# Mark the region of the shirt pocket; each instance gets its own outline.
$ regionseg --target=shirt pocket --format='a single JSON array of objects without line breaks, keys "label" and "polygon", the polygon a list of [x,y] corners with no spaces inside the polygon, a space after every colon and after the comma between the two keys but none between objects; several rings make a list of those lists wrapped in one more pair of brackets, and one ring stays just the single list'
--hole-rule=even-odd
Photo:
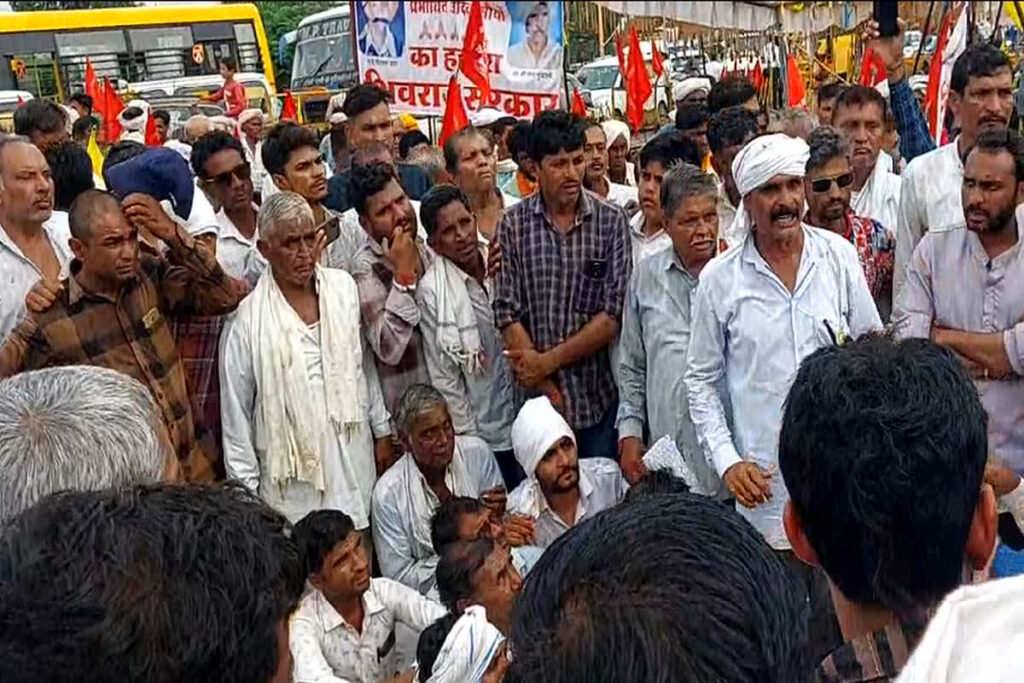
[{"label": "shirt pocket", "polygon": [[605,273],[597,277],[598,270],[593,269],[587,270],[587,263],[584,264],[584,272],[577,276],[574,285],[572,297],[574,311],[582,313],[592,314],[604,310],[607,262],[604,263]]}]

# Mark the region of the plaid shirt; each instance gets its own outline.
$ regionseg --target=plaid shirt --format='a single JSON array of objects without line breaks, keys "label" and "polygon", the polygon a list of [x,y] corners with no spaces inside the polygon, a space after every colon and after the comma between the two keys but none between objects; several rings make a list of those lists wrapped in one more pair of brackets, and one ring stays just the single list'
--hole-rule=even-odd
[{"label": "plaid shirt", "polygon": [[815,683],[883,683],[895,680],[906,663],[913,649],[924,634],[926,620],[919,623],[906,622],[898,626],[890,626],[847,642],[828,655],[817,668],[815,675]]},{"label": "plaid shirt", "polygon": [[[545,351],[561,343],[581,329],[598,313],[605,312],[616,320],[620,320],[631,269],[631,260],[628,223],[623,210],[585,190],[581,197],[575,224],[569,232],[563,233],[554,226],[545,212],[541,192],[535,193],[505,212],[498,231],[503,258],[495,280],[495,322],[499,330],[517,322],[524,326],[538,350]],[[568,404],[569,422],[577,429],[589,427],[599,422],[617,396],[609,346],[596,353],[560,370],[556,380]]]},{"label": "plaid shirt", "polygon": [[905,79],[890,88],[890,104],[896,123],[899,136],[899,151],[907,164],[916,157],[936,149],[936,144],[929,131],[927,123],[910,86]]},{"label": "plaid shirt", "polygon": [[218,349],[220,337],[224,324],[224,316],[180,316],[172,324],[172,332],[175,339],[190,395],[193,402],[196,429],[203,443],[204,450],[219,463],[221,450],[220,409],[220,389],[218,367]]},{"label": "plaid shirt", "polygon": [[177,244],[170,247],[164,259],[142,252],[139,276],[124,286],[115,301],[84,291],[75,276],[81,263],[72,261],[71,272],[57,301],[44,313],[27,316],[0,349],[0,378],[22,371],[52,366],[83,364],[112,368],[133,377],[148,386],[158,406],[188,480],[209,480],[213,475],[211,458],[202,449],[196,437],[192,406],[180,357],[167,318],[198,313],[213,315],[231,312],[237,305],[240,295],[210,253],[179,227]]}]

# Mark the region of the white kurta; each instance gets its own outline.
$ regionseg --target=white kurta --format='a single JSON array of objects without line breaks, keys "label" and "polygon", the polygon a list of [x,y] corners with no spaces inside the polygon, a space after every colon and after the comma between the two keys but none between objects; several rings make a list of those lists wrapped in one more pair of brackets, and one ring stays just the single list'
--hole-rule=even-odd
[{"label": "white kurta", "polygon": [[[33,262],[24,255],[0,224],[0,340],[5,339],[25,315],[25,300],[28,293],[42,278],[42,274]],[[49,219],[43,223],[42,229],[50,244],[61,269],[59,277],[64,277],[72,255],[69,244],[70,233],[68,223],[67,213],[62,211],[54,211]]]},{"label": "white kurta", "polygon": [[[281,483],[270,480],[265,467],[266,453],[261,451],[262,435],[256,433],[256,406],[262,394],[256,370],[262,364],[257,357],[255,339],[259,323],[252,297],[244,300],[222,337],[220,359],[221,407],[225,468],[229,477],[237,479],[294,522],[316,509],[340,509],[351,517],[357,529],[368,528],[371,493],[377,476],[372,440],[390,434],[389,415],[383,402],[372,354],[362,352],[362,372],[359,378],[369,399],[365,409],[366,420],[353,432],[332,436],[334,429],[321,429],[325,489],[321,492],[309,483],[294,480]],[[307,375],[313,394],[301,410],[315,410],[326,423],[327,415],[318,324],[307,328],[302,344]],[[345,321],[355,329],[359,327],[359,306],[355,283],[344,273],[343,283],[334,293]]]}]

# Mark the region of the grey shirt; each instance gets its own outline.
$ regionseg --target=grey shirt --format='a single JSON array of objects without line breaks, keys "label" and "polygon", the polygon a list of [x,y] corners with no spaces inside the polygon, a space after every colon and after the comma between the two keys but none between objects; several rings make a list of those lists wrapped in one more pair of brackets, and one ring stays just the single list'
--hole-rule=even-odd
[{"label": "grey shirt", "polygon": [[944,231],[928,231],[915,249],[893,315],[896,333],[899,338],[917,337],[929,338],[933,325],[973,333],[1002,332],[1004,348],[1015,374],[1000,380],[974,380],[988,415],[989,451],[1006,465],[1024,473],[1024,321],[1024,251],[1019,240],[1013,247],[993,259],[989,258],[976,234],[962,227]]}]

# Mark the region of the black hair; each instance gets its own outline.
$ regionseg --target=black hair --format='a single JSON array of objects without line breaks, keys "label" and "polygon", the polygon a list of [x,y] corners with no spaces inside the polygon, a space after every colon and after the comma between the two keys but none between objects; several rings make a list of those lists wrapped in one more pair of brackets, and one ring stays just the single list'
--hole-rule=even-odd
[{"label": "black hair", "polygon": [[399,154],[401,159],[406,159],[410,151],[415,147],[421,144],[431,144],[429,139],[421,130],[408,131],[402,135],[399,141]]},{"label": "black hair", "polygon": [[[439,554],[446,545],[460,540],[458,529],[459,518],[464,515],[479,513],[483,506],[478,499],[464,496],[452,496],[447,500],[441,503],[431,522],[431,542],[435,552]],[[438,188],[434,187],[431,192]]]},{"label": "black hair", "polygon": [[847,87],[844,83],[836,81],[823,84],[818,88],[817,95],[817,100],[819,103],[825,101],[832,100],[840,96],[840,95]]},{"label": "black hair", "polygon": [[973,383],[952,353],[924,338],[895,342],[881,335],[869,335],[851,343],[819,349],[803,361],[787,397],[779,440],[779,465],[794,508],[825,573],[845,597],[854,602],[910,615],[936,604],[962,581],[966,541],[982,486],[987,453],[986,414]]},{"label": "black hair", "polygon": [[87,151],[78,143],[68,140],[49,147],[44,154],[51,171],[51,175],[54,185],[54,209],[67,211],[77,196],[86,190],[94,187],[92,163]]},{"label": "black hair", "polygon": [[707,108],[712,115],[730,107],[741,106],[757,95],[757,91],[749,79],[744,76],[729,76],[712,85],[707,98]]},{"label": "black hair", "polygon": [[162,121],[165,126],[169,127],[171,119],[170,114],[167,110],[161,109],[154,109],[151,114],[154,119],[158,119]]},{"label": "black hair", "polygon": [[824,166],[830,161],[838,157],[848,157],[850,151],[847,143],[834,127],[823,125],[812,130],[807,139],[809,151],[804,172],[809,173]]},{"label": "black hair", "polygon": [[853,85],[844,88],[837,97],[833,110],[833,121],[837,111],[844,107],[863,106],[867,104],[873,104],[878,108],[883,124],[888,110],[886,99],[876,89],[863,85]]},{"label": "black hair", "polygon": [[104,179],[109,187],[109,180],[107,176],[109,169],[122,162],[144,153],[147,149],[146,145],[130,140],[124,140],[111,146],[103,162],[101,172]]},{"label": "black hair", "polygon": [[145,112],[141,107],[137,106],[131,106],[124,109],[121,115],[122,115],[125,120],[133,120],[142,116]]},{"label": "black hair", "polygon": [[804,586],[751,525],[720,502],[689,493],[648,497],[609,509],[571,528],[549,547],[534,566],[513,611],[509,649],[516,652],[505,679],[506,683],[567,683],[571,681],[650,681],[755,683],[799,683],[808,679],[807,644],[808,603]]},{"label": "black hair", "polygon": [[694,129],[706,124],[709,118],[708,107],[702,103],[688,103],[677,108],[675,119],[675,127],[681,131],[686,131]]},{"label": "black hair", "polygon": [[379,161],[364,165],[354,163],[348,176],[348,196],[352,198],[353,206],[359,216],[366,216],[367,200],[382,191],[391,180],[399,181],[393,164]]},{"label": "black hair", "polygon": [[245,152],[240,141],[232,135],[222,130],[215,130],[201,136],[192,146],[190,160],[193,171],[199,178],[209,178],[206,169],[206,164],[213,155],[226,150],[235,150],[241,156],[242,160],[246,160]]},{"label": "black hair", "polygon": [[225,56],[217,59],[218,64],[225,66],[229,71],[237,72],[237,62],[234,57],[229,56]]},{"label": "black hair", "polygon": [[303,562],[304,569],[307,576],[320,571],[325,557],[340,543],[344,542],[355,529],[352,519],[346,513],[333,509],[325,509],[312,511],[295,524],[293,536]]},{"label": "black hair", "polygon": [[436,571],[436,579],[439,598],[442,604],[452,613],[459,613],[458,605],[460,601],[470,599],[474,592],[473,583],[473,576],[483,565],[495,548],[494,539],[482,537],[474,540],[462,540],[450,543],[441,548]]},{"label": "black hair", "polygon": [[683,493],[687,493],[691,490],[684,480],[674,475],[668,470],[653,470],[646,473],[637,483],[632,485],[626,492],[622,502],[628,504],[650,496]]},{"label": "black hair", "polygon": [[503,116],[485,127],[497,138],[503,135],[507,129],[513,128],[518,123],[518,119],[512,116]]},{"label": "black hair", "polygon": [[13,117],[14,128],[17,135],[30,136],[35,132],[50,133],[66,127],[67,116],[64,110],[58,105],[50,101],[39,99],[32,99],[19,106],[14,110]]},{"label": "black hair", "polygon": [[518,121],[510,134],[508,142],[509,151],[513,160],[518,163],[521,156],[524,155],[530,156],[531,140],[533,128],[531,121]]},{"label": "black hair", "polygon": [[108,191],[92,188],[80,192],[69,206],[68,217],[70,234],[77,239],[86,240],[91,236],[91,227],[97,213],[105,206],[112,206],[116,210],[120,210],[121,202],[114,194]]},{"label": "black hair", "polygon": [[83,492],[65,492],[46,498],[17,517],[0,533],[0,679],[8,683],[108,683],[175,683],[181,681],[217,681],[221,683],[269,682],[278,668],[278,630],[299,603],[305,577],[286,519],[240,485],[196,486],[173,484]]},{"label": "black hair", "polygon": [[80,116],[72,125],[72,139],[87,139],[91,136],[93,124],[93,119],[89,116]]},{"label": "black hair", "polygon": [[347,92],[342,107],[342,111],[350,120],[383,103],[390,103],[390,92],[374,84],[362,83],[354,87]]},{"label": "black hair", "polygon": [[574,152],[583,148],[585,144],[585,131],[588,126],[585,120],[571,113],[559,110],[548,110],[543,112],[534,119],[532,126],[532,131],[529,137],[529,155],[531,159],[540,165],[544,157],[557,154],[561,152]]},{"label": "black hair", "polygon": [[950,89],[962,96],[971,78],[991,76],[1003,69],[1012,70],[1007,57],[996,47],[988,43],[976,43],[968,46],[962,54],[955,60],[950,79]]},{"label": "black hair", "polygon": [[699,166],[702,161],[698,145],[694,140],[679,131],[673,131],[665,134],[655,136],[642,147],[639,156],[639,168],[641,172],[647,164],[653,161],[660,162],[666,171],[675,164],[681,161]]},{"label": "black hair", "polygon": [[416,654],[416,660],[418,667],[418,679],[421,683],[425,683],[431,676],[433,672],[433,667],[447,637],[449,633],[461,615],[449,613],[434,622],[421,632],[417,643]]},{"label": "black hair", "polygon": [[92,113],[94,101],[91,96],[83,92],[75,92],[69,99],[69,103],[76,102],[82,105],[88,112]]},{"label": "black hair", "polygon": [[1015,178],[1017,182],[1024,182],[1024,140],[1019,133],[1011,129],[990,129],[980,133],[972,149],[968,153],[968,157],[971,151],[978,150],[989,152],[1005,151],[1013,157]]},{"label": "black hair", "polygon": [[759,129],[757,119],[754,114],[742,107],[730,107],[710,116],[708,132],[708,144],[713,154],[720,154],[726,147],[743,144],[750,139],[757,136]]},{"label": "black hair", "polygon": [[292,121],[285,121],[272,126],[263,141],[261,155],[265,170],[272,175],[282,175],[293,151],[307,147],[319,150],[319,140],[315,132],[305,128]]},{"label": "black hair", "polygon": [[463,128],[448,137],[445,142],[443,149],[446,170],[452,174],[456,173],[459,159],[458,146],[465,139],[475,136],[480,136],[489,141],[491,140],[485,135],[483,130],[470,125]]}]

